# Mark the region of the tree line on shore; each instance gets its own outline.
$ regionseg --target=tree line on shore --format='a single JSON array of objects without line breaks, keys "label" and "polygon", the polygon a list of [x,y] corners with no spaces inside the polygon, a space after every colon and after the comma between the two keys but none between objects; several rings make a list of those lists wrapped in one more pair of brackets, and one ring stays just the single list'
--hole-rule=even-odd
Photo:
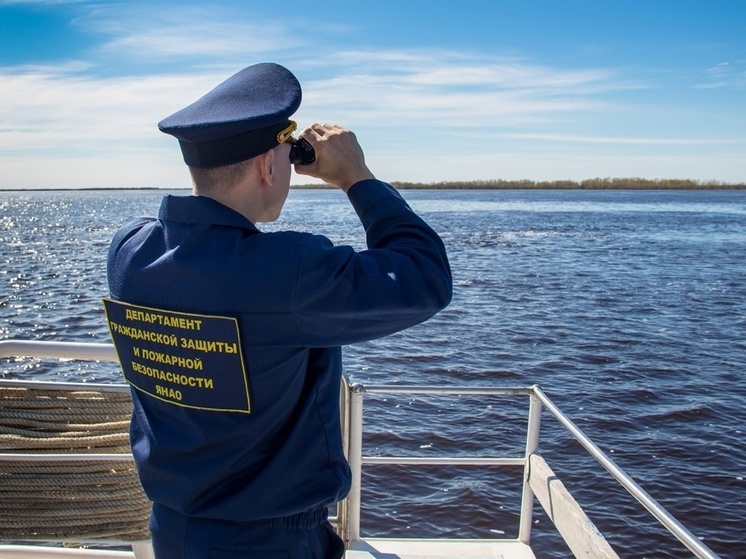
[{"label": "tree line on shore", "polygon": [[[391,183],[398,189],[470,189],[474,190],[485,189],[521,190],[526,189],[555,189],[598,190],[612,189],[625,190],[733,190],[746,189],[746,183],[728,183],[717,181],[702,181],[687,179],[655,179],[633,178],[595,178],[580,181],[562,180],[545,181],[521,180],[505,180],[501,179],[468,181],[445,181],[433,183],[419,183],[395,181]],[[330,188],[330,185],[323,184],[296,185],[292,187],[300,189],[321,188]]]}]

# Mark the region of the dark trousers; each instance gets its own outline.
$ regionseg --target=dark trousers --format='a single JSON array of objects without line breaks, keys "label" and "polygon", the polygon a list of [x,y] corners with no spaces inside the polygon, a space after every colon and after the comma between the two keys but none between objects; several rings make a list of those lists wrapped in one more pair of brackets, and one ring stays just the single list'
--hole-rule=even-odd
[{"label": "dark trousers", "polygon": [[341,559],[344,554],[344,545],[327,520],[325,510],[305,515],[243,523],[187,517],[160,505],[154,504],[150,523],[156,559]]}]

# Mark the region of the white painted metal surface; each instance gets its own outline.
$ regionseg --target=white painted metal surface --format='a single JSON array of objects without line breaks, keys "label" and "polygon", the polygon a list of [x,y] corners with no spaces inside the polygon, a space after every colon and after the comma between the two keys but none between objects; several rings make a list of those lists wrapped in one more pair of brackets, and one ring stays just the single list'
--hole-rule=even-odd
[{"label": "white painted metal surface", "polygon": [[368,539],[353,544],[346,554],[346,559],[453,559],[457,558],[470,559],[537,559],[528,545],[518,541],[492,541],[484,540],[474,541],[438,539],[434,540],[376,539]]},{"label": "white painted metal surface", "polygon": [[[538,498],[556,504],[558,499],[567,502],[572,501],[564,489],[548,483],[549,478],[556,479],[548,466],[544,472],[531,462],[538,446],[541,409],[547,409],[613,477],[699,559],[719,559],[716,555],[666,511],[604,453],[566,416],[551,401],[538,386],[519,388],[465,387],[370,386],[350,385],[345,382],[341,400],[346,451],[353,471],[353,488],[347,500],[339,504],[339,513],[333,520],[349,544],[348,559],[398,559],[447,558],[535,559],[530,547],[534,488],[547,486],[552,490]],[[367,539],[362,536],[360,523],[361,497],[361,470],[365,466],[385,463],[410,464],[431,464],[486,466],[523,466],[525,470],[518,540],[459,540]],[[386,394],[523,396],[529,398],[528,425],[524,456],[502,457],[449,458],[375,457],[362,455],[362,423],[363,401],[365,394]],[[0,342],[0,357],[30,357],[116,361],[116,354],[111,344],[92,344],[53,342],[31,342],[6,340]],[[0,559],[92,557],[119,559],[136,557],[134,552],[54,547],[5,545],[0,544]],[[613,558],[606,548],[584,534],[595,532],[590,521],[583,520],[559,529],[566,541],[570,532],[573,546],[583,549],[582,557]],[[137,559],[152,559],[152,548],[148,542],[132,542]],[[44,383],[44,387],[71,388],[69,383]],[[109,389],[129,391],[126,385],[104,385]],[[12,381],[17,386],[39,385],[31,381]],[[10,457],[0,454],[0,460],[23,460],[23,456]],[[99,389],[103,385],[83,384],[87,389]]]}]

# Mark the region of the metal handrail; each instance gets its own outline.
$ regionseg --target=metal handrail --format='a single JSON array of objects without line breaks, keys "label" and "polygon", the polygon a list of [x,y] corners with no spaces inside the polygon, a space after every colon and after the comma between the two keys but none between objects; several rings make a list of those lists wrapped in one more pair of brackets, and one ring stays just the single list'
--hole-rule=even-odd
[{"label": "metal handrail", "polygon": [[[524,388],[402,386],[367,386],[356,384],[349,387],[353,396],[353,412],[361,420],[352,424],[359,432],[352,431],[350,438],[350,466],[354,463],[358,472],[353,471],[353,487],[350,493],[350,507],[347,530],[350,541],[358,541],[360,537],[360,469],[365,464],[431,464],[436,463],[466,465],[523,465],[527,468],[528,457],[537,451],[541,409],[547,409],[568,431],[612,476],[623,487],[655,517],[667,530],[700,559],[720,559],[719,555],[713,552],[667,511],[616,464],[555,405],[538,385]],[[525,459],[504,458],[460,457],[456,459],[441,458],[437,459],[399,456],[375,457],[362,455],[362,403],[364,393],[373,394],[481,395],[499,396],[528,395],[530,400]],[[532,519],[533,493],[528,484],[528,475],[524,475],[524,482],[518,541],[529,544]]]},{"label": "metal handrail", "polygon": [[352,486],[347,499],[347,517],[342,519],[342,534],[350,543],[361,540],[360,523],[361,495],[361,473],[363,465],[449,465],[472,466],[522,466],[524,470],[520,523],[518,541],[529,545],[531,530],[534,495],[528,481],[528,458],[538,448],[538,430],[540,406],[534,406],[530,409],[525,453],[523,457],[454,457],[370,456],[362,454],[362,436],[363,398],[364,394],[379,395],[403,394],[446,395],[514,396],[532,396],[532,387],[466,387],[382,385],[370,386],[344,383],[350,395],[347,413],[351,416],[347,445],[348,458],[352,472]]},{"label": "metal handrail", "polygon": [[[699,559],[721,559],[698,539],[646,492],[577,427],[547,396],[538,386],[511,388],[474,387],[391,386],[387,385],[369,386],[348,383],[346,379],[341,404],[346,413],[344,417],[345,445],[353,476],[353,488],[345,502],[340,504],[340,519],[345,518],[347,525],[341,527],[352,541],[360,540],[360,493],[361,469],[364,464],[420,464],[523,465],[527,468],[527,458],[537,450],[541,409],[547,409],[590,454],[639,502],[671,533]],[[530,397],[530,403],[525,456],[521,458],[506,458],[462,457],[454,458],[372,457],[362,455],[362,425],[363,397],[365,393],[374,394],[479,395],[501,396],[524,395]],[[118,361],[113,344],[94,343],[0,340],[0,358],[17,357],[32,357],[111,361]],[[533,494],[524,475],[524,484],[519,535],[519,540],[527,544],[530,539],[531,517]],[[45,386],[69,388],[79,384],[87,389],[130,390],[126,384],[104,384],[44,382]],[[39,386],[38,381],[4,380],[4,384]]]},{"label": "metal handrail", "polygon": [[677,520],[627,474],[566,416],[548,397],[539,386],[533,386],[533,393],[540,400],[542,404],[573,436],[612,476],[616,480],[671,533],[693,553],[699,558],[708,559],[719,559],[718,555],[713,552]]},{"label": "metal handrail", "polygon": [[[130,385],[122,383],[87,383],[79,382],[49,381],[45,380],[41,381],[13,379],[2,379],[2,385],[6,387],[23,388],[38,388],[42,382],[44,387],[51,389],[72,390],[76,389],[83,390],[93,390],[109,392],[130,392]],[[6,357],[0,354],[0,358]]]},{"label": "metal handrail", "polygon": [[66,342],[3,340],[0,343],[0,358],[7,357],[40,357],[105,361],[119,361],[116,352],[112,343],[88,343]]}]

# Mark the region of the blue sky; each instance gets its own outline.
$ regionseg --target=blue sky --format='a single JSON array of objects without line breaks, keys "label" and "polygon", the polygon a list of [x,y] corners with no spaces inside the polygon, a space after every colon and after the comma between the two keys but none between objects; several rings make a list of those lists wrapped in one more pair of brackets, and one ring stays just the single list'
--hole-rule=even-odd
[{"label": "blue sky", "polygon": [[[361,1],[257,2],[0,0],[0,188],[189,187],[189,179],[175,140],[157,131],[156,122],[196,99],[239,69],[256,62],[273,61],[289,67],[303,84],[304,101],[296,117],[301,127],[314,122],[337,122],[357,132],[371,169],[383,180],[423,182],[502,179],[575,180],[598,177],[683,178],[746,183],[746,3],[742,0],[555,0]],[[308,177],[294,177],[295,184],[309,183]]]}]

